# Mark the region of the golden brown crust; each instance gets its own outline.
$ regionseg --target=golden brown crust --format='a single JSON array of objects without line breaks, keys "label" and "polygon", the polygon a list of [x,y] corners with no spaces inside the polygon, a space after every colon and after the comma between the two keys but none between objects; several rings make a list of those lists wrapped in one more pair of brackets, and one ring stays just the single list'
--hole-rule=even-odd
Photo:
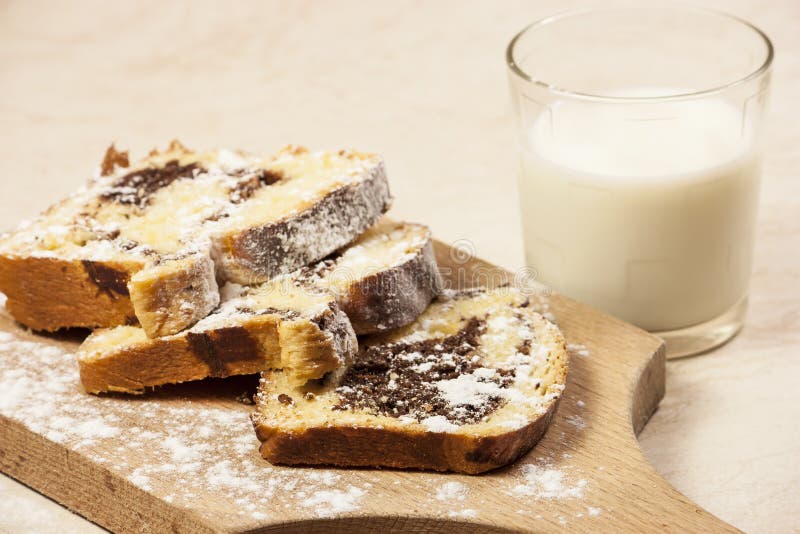
[{"label": "golden brown crust", "polygon": [[151,340],[122,349],[118,349],[102,357],[93,357],[91,336],[78,355],[81,383],[88,393],[110,392],[143,393],[146,387],[203,379],[209,377],[224,377],[242,374],[254,374],[264,369],[266,365],[279,360],[280,354],[276,316],[255,316],[234,327],[224,327],[201,333],[187,333]]},{"label": "golden brown crust", "polygon": [[[318,318],[318,322],[326,320],[330,326],[322,327],[314,322],[304,320],[284,321],[279,328],[279,336],[281,347],[281,357],[280,364],[272,367],[287,369],[295,384],[302,385],[311,380],[318,379],[344,365],[346,361],[345,357],[356,351],[355,336],[344,315],[336,307],[336,311],[328,310]],[[343,346],[336,345],[341,341],[345,342]],[[268,369],[264,367],[259,371]]]},{"label": "golden brown crust", "polygon": [[344,467],[360,467],[379,466],[479,474],[511,463],[529,450],[543,437],[559,405],[557,400],[548,407],[547,412],[523,427],[503,434],[484,436],[468,436],[460,434],[428,432],[415,432],[384,428],[338,426],[309,428],[301,432],[288,432],[264,423],[259,413],[254,413],[251,417],[258,438],[261,442],[260,454],[271,463],[293,465],[328,465]]},{"label": "golden brown crust", "polygon": [[[355,336],[347,324],[338,324],[343,318],[337,308],[312,319],[295,318],[289,319],[278,314],[254,315],[239,319],[235,322],[201,330],[189,330],[171,336],[153,339],[146,338],[139,329],[120,327],[116,329],[95,332],[79,347],[78,358],[81,381],[85,390],[90,393],[110,392],[143,393],[146,387],[200,380],[209,377],[224,377],[257,373],[270,368],[290,368],[300,382],[316,379],[341,366],[355,349]],[[128,331],[137,336],[132,342],[125,337]],[[339,314],[331,318],[326,317],[328,313]]]},{"label": "golden brown crust", "polygon": [[[385,171],[381,163],[362,181],[345,185],[330,192],[308,209],[283,219],[243,230],[215,236],[215,254],[221,274],[227,280],[242,284],[252,284],[266,281],[279,274],[287,273],[325,257],[350,243],[381,218],[391,205],[391,196]],[[305,247],[298,247],[297,243],[305,243]]]},{"label": "golden brown crust", "polygon": [[129,159],[129,151],[118,151],[113,143],[107,148],[102,162],[101,163],[101,176],[110,176],[114,172],[116,167],[128,168],[130,164]]},{"label": "golden brown crust", "polygon": [[172,139],[168,146],[165,150],[161,151],[157,148],[152,148],[148,155],[150,157],[155,157],[161,154],[178,153],[182,153],[184,154],[192,152],[192,150],[186,147],[180,140],[176,139]]},{"label": "golden brown crust", "polygon": [[356,333],[360,335],[376,333],[404,326],[410,323],[425,310],[428,305],[441,291],[442,282],[435,257],[432,240],[428,240],[422,249],[409,260],[397,266],[384,270],[362,279],[355,280],[338,300],[339,304],[350,320]]},{"label": "golden brown crust", "polygon": [[6,306],[11,314],[21,323],[35,330],[54,331],[67,326],[93,328],[136,323],[136,319],[126,286],[127,280],[143,266],[136,261],[113,261],[107,262],[72,260],[42,257],[12,257],[0,255],[0,289],[8,298]]},{"label": "golden brown crust", "polygon": [[[477,474],[509,464],[527,452],[542,438],[554,415],[566,383],[570,360],[563,336],[554,325],[530,309],[523,295],[496,290],[493,295],[478,291],[458,292],[432,306],[413,326],[362,340],[362,351],[355,357],[353,369],[317,385],[294,391],[280,372],[263,372],[252,420],[264,458],[275,464],[409,468]],[[441,356],[444,369],[456,369],[460,377],[478,377],[481,364],[487,369],[512,368],[514,379],[502,387],[506,401],[475,420],[468,419],[468,412],[452,410],[426,396],[431,392],[448,406],[490,402],[492,398],[470,394],[469,380],[455,384],[451,377],[446,380],[448,388],[439,388],[441,376],[438,368],[416,369],[407,362],[431,361]],[[441,396],[435,391],[454,391],[456,401]],[[479,368],[465,367],[455,355],[468,359]],[[437,333],[416,343],[408,340]],[[471,339],[469,331],[481,333],[479,338]],[[508,349],[514,351],[513,359],[508,360]],[[463,355],[451,347],[469,351]],[[288,395],[289,403],[280,401]],[[480,346],[480,352],[469,353]]]},{"label": "golden brown crust", "polygon": [[[213,268],[222,281],[245,283],[261,282],[319,260],[352,241],[385,212],[391,201],[383,163],[375,156],[352,154],[353,162],[364,163],[349,170],[359,173],[356,179],[340,188],[332,173],[318,184],[309,186],[319,198],[297,212],[278,212],[265,217],[255,216],[249,228],[205,229],[206,222],[219,220],[211,217],[185,230],[203,235],[201,241],[211,237],[217,254]],[[195,298],[186,295],[188,289],[197,287],[196,281],[205,282],[208,277],[197,278],[192,273],[169,275],[163,280],[149,280],[135,290],[133,311],[127,293],[127,283],[140,266],[111,277],[110,297],[119,296],[122,302],[109,303],[105,298],[88,299],[84,287],[65,287],[72,282],[83,283],[85,277],[78,273],[51,284],[28,277],[25,288],[16,287],[18,275],[12,265],[0,278],[4,278],[1,288],[12,297],[9,308],[17,320],[35,329],[52,330],[69,327],[100,327],[130,324],[134,315],[150,336],[170,335],[188,327],[212,311],[219,297],[217,289],[206,283],[208,292]],[[83,252],[80,232],[86,232],[97,238],[96,230],[87,231],[96,214],[83,214],[88,205],[92,212],[110,202],[118,202],[125,207],[122,214],[112,213],[127,218],[145,206],[154,192],[138,186],[132,200],[129,181],[141,178],[142,168],[115,180],[97,180],[84,192],[56,205],[66,208],[62,217],[81,221],[78,226],[64,225],[69,239],[74,240],[77,249],[59,258],[68,264],[75,255],[91,258],[92,251]],[[97,239],[104,241],[116,240],[119,263],[159,262],[157,246],[149,237],[128,239],[123,228],[110,231]],[[122,167],[131,166],[127,153],[119,151],[112,145],[107,150],[100,169],[104,176],[111,176]],[[173,141],[165,152],[154,151],[151,156],[157,160],[144,162],[148,171],[163,170],[176,161],[160,161],[162,155],[191,154],[179,141]],[[39,236],[31,235],[30,243],[15,249],[10,245],[4,249],[12,255],[35,255],[39,250],[35,244]],[[154,182],[157,191],[166,187],[182,175],[173,170]],[[58,303],[74,302],[75,312],[49,309],[52,300]],[[113,271],[103,270],[106,263],[84,260],[83,264],[92,269],[95,265],[101,278]],[[64,251],[56,246],[62,237],[57,234],[50,238],[56,243],[44,252],[56,254]],[[166,294],[175,289],[175,295],[167,295],[170,306],[159,308],[159,293]],[[288,148],[288,153],[300,155],[307,153],[306,149]],[[26,300],[29,293],[33,298],[42,293],[48,293],[44,299]],[[191,161],[182,169],[196,171],[195,161]],[[228,191],[228,208],[238,203]],[[282,221],[272,223],[273,217],[284,216]],[[40,271],[50,275],[47,269],[37,264]],[[51,207],[45,214],[59,211]],[[200,158],[212,157],[199,153]],[[28,258],[35,263],[39,258]]]},{"label": "golden brown crust", "polygon": [[208,315],[219,303],[219,290],[215,277],[214,264],[210,257],[201,254],[178,260],[163,263],[150,269],[142,269],[131,278],[127,286],[136,316],[147,336],[152,338],[169,335],[182,331]]}]

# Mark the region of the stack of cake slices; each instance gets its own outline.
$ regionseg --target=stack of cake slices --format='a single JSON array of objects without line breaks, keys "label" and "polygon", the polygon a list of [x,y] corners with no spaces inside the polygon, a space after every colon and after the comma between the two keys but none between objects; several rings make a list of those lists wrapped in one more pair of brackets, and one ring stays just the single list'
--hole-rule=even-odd
[{"label": "stack of cake slices", "polygon": [[79,191],[0,239],[0,291],[6,294],[8,311],[22,324],[40,332],[75,327],[94,329],[77,351],[81,381],[87,393],[143,393],[159,385],[245,374],[262,373],[253,421],[264,458],[278,464],[404,467],[477,473],[505,465],[531,448],[545,432],[565,385],[568,363],[564,340],[557,328],[533,310],[524,295],[511,287],[444,292],[429,230],[422,225],[381,219],[392,203],[382,158],[357,151],[313,152],[291,145],[266,158],[229,150],[194,152],[176,141],[132,165],[127,154],[110,146],[95,177]]}]

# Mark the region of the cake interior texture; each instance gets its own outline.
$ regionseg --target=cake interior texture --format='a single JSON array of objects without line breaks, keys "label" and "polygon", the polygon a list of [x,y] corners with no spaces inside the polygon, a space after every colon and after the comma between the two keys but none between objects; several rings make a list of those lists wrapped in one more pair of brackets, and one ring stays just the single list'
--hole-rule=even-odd
[{"label": "cake interior texture", "polygon": [[[429,230],[421,225],[386,221],[372,227],[352,245],[318,263],[274,278],[268,283],[248,286],[231,283],[222,286],[220,306],[190,328],[176,334],[151,339],[140,327],[124,326],[96,330],[79,348],[78,359],[85,387],[91,392],[114,391],[141,392],[144,387],[204,378],[254,373],[267,369],[283,369],[294,383],[303,383],[345,365],[356,344],[352,327],[346,313],[351,311],[383,321],[397,320],[395,311],[387,307],[383,291],[390,291],[396,272],[408,272],[410,277],[422,277],[424,282],[416,295],[400,292],[398,309],[405,310],[409,321],[416,317],[420,298],[427,304],[433,296],[438,272],[431,258]],[[373,306],[378,308],[369,314],[364,311]],[[384,317],[387,311],[394,317]]]},{"label": "cake interior texture", "polygon": [[232,150],[193,151],[174,141],[166,151],[156,151],[131,166],[127,155],[110,148],[98,174],[76,193],[0,239],[0,288],[8,297],[9,310],[19,321],[35,329],[50,330],[72,326],[92,328],[137,323],[153,338],[181,331],[209,313],[219,302],[218,286],[224,282],[261,283],[321,259],[356,239],[388,209],[391,199],[381,157],[353,151],[311,151],[291,145],[266,158]]},{"label": "cake interior texture", "polygon": [[[433,434],[469,440],[514,435],[551,416],[566,384],[568,360],[564,339],[557,327],[533,310],[527,298],[512,287],[489,290],[468,290],[440,297],[413,323],[399,330],[364,338],[351,366],[298,389],[281,372],[264,372],[253,420],[266,458],[285,463],[349,463],[336,453],[326,456],[323,442],[303,438],[313,434],[345,435],[352,429],[373,429],[373,438],[379,441],[381,434],[396,436],[387,446],[395,453],[381,465],[438,468],[436,464],[426,465],[426,459],[415,456],[415,439]],[[353,464],[381,462],[368,454],[353,453]],[[357,433],[343,440],[354,447],[369,447]],[[533,438],[520,440],[520,450],[532,445]],[[407,466],[395,459],[406,454]],[[508,451],[509,459],[519,451]],[[448,448],[444,441],[436,447]],[[539,428],[536,439],[544,432]]]},{"label": "cake interior texture", "polygon": [[0,248],[1,252],[93,260],[113,259],[117,255],[134,256],[149,264],[176,255],[207,249],[215,235],[246,228],[254,222],[264,224],[282,219],[309,207],[330,191],[362,177],[364,169],[379,164],[378,156],[346,152],[310,152],[302,148],[288,147],[271,156],[263,157],[225,149],[202,152],[193,151],[174,141],[165,152],[156,151],[130,167],[114,167],[105,175],[98,175],[76,193],[5,237]]}]

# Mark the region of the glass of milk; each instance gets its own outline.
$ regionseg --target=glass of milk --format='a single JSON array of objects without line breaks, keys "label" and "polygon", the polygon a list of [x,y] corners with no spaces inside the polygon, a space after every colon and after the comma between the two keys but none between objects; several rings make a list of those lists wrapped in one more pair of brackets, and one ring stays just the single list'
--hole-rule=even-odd
[{"label": "glass of milk", "polygon": [[540,280],[562,293],[606,311],[665,338],[669,358],[697,354],[722,344],[740,330],[746,310],[752,260],[761,168],[761,141],[773,51],[770,41],[760,30],[737,18],[711,11],[686,7],[650,8],[628,7],[568,12],[529,25],[511,41],[507,53],[521,162],[519,188],[527,264],[537,271]]}]

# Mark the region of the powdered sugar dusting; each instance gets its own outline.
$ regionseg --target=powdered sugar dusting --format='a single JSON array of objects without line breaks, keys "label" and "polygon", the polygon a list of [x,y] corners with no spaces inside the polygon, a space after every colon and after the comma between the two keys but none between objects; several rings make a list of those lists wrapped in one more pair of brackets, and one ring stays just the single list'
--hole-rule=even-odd
[{"label": "powdered sugar dusting", "polygon": [[566,422],[579,430],[583,430],[586,426],[586,422],[584,420],[581,416],[576,414],[573,414],[566,417]]},{"label": "powdered sugar dusting", "polygon": [[474,373],[468,374],[463,374],[453,379],[437,381],[434,384],[440,395],[449,403],[453,405],[460,405],[479,406],[492,396],[499,397],[505,396],[503,388],[496,382],[483,381],[482,378],[489,378],[479,374],[480,371],[489,371],[493,376],[496,370],[488,368],[479,368]]},{"label": "powdered sugar dusting", "polygon": [[365,494],[364,490],[355,487],[351,487],[346,490],[337,489],[323,490],[319,490],[303,502],[305,507],[313,508],[316,514],[321,517],[328,517],[346,512],[350,512],[358,509],[358,504],[360,500]]},{"label": "powdered sugar dusting", "polygon": [[473,509],[464,509],[462,510],[454,511],[450,511],[448,514],[449,517],[471,519],[477,517],[477,512]]},{"label": "powdered sugar dusting", "polygon": [[567,348],[571,356],[589,357],[590,353],[588,349],[585,345],[576,343],[568,343]]},{"label": "powdered sugar dusting", "polygon": [[456,509],[457,506],[464,506],[464,501],[466,501],[469,494],[467,485],[456,481],[449,481],[440,485],[436,490],[436,499],[445,504],[445,508],[449,509],[448,516],[454,518],[471,519],[477,517],[477,512],[472,508],[466,508]]},{"label": "powdered sugar dusting", "polygon": [[[412,473],[369,472],[277,467],[265,462],[258,454],[258,443],[248,417],[251,408],[236,402],[233,392],[229,399],[210,390],[200,395],[199,389],[140,397],[99,397],[85,394],[80,387],[73,353],[75,344],[60,343],[52,338],[33,336],[17,328],[0,311],[0,417],[10,419],[63,446],[73,458],[86,458],[110,472],[113,485],[124,479],[131,487],[108,498],[120,498],[136,488],[212,521],[244,531],[288,517],[330,517],[355,513],[375,513],[391,499],[411,493],[428,496],[437,514],[463,521],[477,520],[486,504],[481,477]],[[490,480],[508,503],[508,508],[531,516],[559,512],[565,518],[578,518],[574,510],[567,514],[557,502],[580,501],[582,520],[588,521],[604,512],[590,500],[590,485],[579,468],[565,464],[561,455],[548,459],[536,458],[542,451],[536,448],[524,461]],[[536,508],[531,499],[556,503],[557,508]],[[431,428],[439,428],[448,421],[431,417],[426,424]],[[395,484],[371,482],[395,476]]]},{"label": "powdered sugar dusting", "polygon": [[467,494],[467,486],[459,482],[452,481],[446,482],[437,488],[436,493],[436,499],[443,502],[464,501]]},{"label": "powdered sugar dusting", "polygon": [[438,416],[433,416],[422,419],[420,422],[426,429],[432,432],[452,432],[457,430],[458,426],[452,423],[443,415],[436,415]]},{"label": "powdered sugar dusting", "polygon": [[[359,486],[345,483],[341,474],[331,470],[272,467],[258,456],[258,443],[249,420],[249,408],[232,400],[229,406],[213,405],[203,400],[183,397],[141,398],[98,397],[85,394],[80,388],[74,355],[51,340],[0,331],[0,354],[4,358],[0,370],[0,415],[21,423],[29,429],[111,470],[136,487],[182,507],[197,506],[201,514],[232,514],[244,521],[264,521],[271,516],[270,511],[295,501],[296,493],[301,490],[305,497],[296,501],[311,516],[334,515],[358,510],[368,491],[366,484]],[[228,504],[225,511],[205,511],[198,499],[210,493]]]},{"label": "powdered sugar dusting", "polygon": [[523,465],[520,469],[522,480],[511,491],[512,495],[533,497],[539,499],[579,499],[584,497],[584,491],[588,484],[586,479],[571,480],[566,472],[546,463],[541,465],[535,464]]}]

